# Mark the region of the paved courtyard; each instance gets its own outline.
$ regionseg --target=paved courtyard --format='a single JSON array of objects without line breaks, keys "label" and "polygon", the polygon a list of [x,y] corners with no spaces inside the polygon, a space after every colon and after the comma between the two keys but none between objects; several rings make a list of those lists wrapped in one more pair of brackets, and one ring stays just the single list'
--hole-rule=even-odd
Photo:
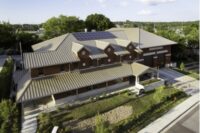
[{"label": "paved courtyard", "polygon": [[196,80],[196,79],[189,76],[183,74],[171,69],[165,68],[159,70],[160,76],[162,78],[167,80],[172,83],[175,87],[184,91],[188,94],[193,95],[199,92],[199,80]]}]

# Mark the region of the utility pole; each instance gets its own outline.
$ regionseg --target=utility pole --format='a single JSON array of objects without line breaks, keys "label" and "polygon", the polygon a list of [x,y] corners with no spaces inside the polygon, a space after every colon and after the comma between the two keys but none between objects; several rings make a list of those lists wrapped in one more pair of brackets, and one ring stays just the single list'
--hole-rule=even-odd
[{"label": "utility pole", "polygon": [[23,60],[22,49],[21,42],[20,40],[19,44],[21,57],[22,69],[24,68],[23,65]]}]

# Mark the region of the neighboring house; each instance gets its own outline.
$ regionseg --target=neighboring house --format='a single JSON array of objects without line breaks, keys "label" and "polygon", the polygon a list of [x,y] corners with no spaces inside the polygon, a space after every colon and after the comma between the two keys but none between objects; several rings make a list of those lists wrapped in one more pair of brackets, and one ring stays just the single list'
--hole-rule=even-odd
[{"label": "neighboring house", "polygon": [[171,45],[176,44],[176,43],[167,39],[137,28],[114,28],[107,31],[95,32],[88,32],[70,33],[36,44],[32,46],[34,52],[30,53],[23,53],[24,63],[24,68],[26,72],[22,78],[17,83],[16,101],[20,103],[25,107],[35,106],[40,108],[40,104],[44,108],[72,101],[79,100],[85,97],[94,96],[105,92],[109,92],[120,89],[126,86],[132,86],[139,84],[140,80],[156,76],[156,69],[158,66],[162,67],[171,63]]}]

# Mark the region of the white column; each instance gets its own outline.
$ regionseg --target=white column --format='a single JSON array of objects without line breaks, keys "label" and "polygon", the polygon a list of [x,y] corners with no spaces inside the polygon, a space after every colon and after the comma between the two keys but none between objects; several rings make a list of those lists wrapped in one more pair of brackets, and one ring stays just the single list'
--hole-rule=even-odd
[{"label": "white column", "polygon": [[53,95],[51,95],[52,100],[54,104],[56,104],[55,99]]},{"label": "white column", "polygon": [[139,84],[139,76],[136,76],[135,81],[135,85],[138,84]]}]

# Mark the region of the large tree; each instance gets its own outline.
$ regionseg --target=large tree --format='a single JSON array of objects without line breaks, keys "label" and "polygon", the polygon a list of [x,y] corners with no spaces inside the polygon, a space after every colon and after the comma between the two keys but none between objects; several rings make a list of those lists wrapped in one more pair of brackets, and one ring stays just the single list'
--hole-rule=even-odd
[{"label": "large tree", "polygon": [[9,48],[13,47],[11,48],[15,47],[16,40],[15,35],[15,29],[8,23],[2,22],[4,23],[0,23],[0,48],[5,48],[5,49]]},{"label": "large tree", "polygon": [[43,26],[43,27],[45,31],[45,38],[49,39],[50,38],[64,34],[70,32],[74,32],[83,31],[84,27],[85,27],[84,25],[84,21],[74,16],[66,16],[60,15],[59,17],[55,17],[51,18],[44,23]]},{"label": "large tree", "polygon": [[[23,52],[31,52],[32,50],[31,45],[38,43],[40,40],[38,35],[32,33],[28,33],[21,31],[16,34],[16,38],[18,43],[21,42],[21,44]],[[19,49],[19,46],[18,47]]]},{"label": "large tree", "polygon": [[90,31],[94,29],[94,30],[101,31],[108,29],[112,27],[114,27],[114,25],[110,20],[110,19],[105,16],[101,14],[92,14],[88,16],[87,15],[86,21],[85,21],[87,29]]}]

